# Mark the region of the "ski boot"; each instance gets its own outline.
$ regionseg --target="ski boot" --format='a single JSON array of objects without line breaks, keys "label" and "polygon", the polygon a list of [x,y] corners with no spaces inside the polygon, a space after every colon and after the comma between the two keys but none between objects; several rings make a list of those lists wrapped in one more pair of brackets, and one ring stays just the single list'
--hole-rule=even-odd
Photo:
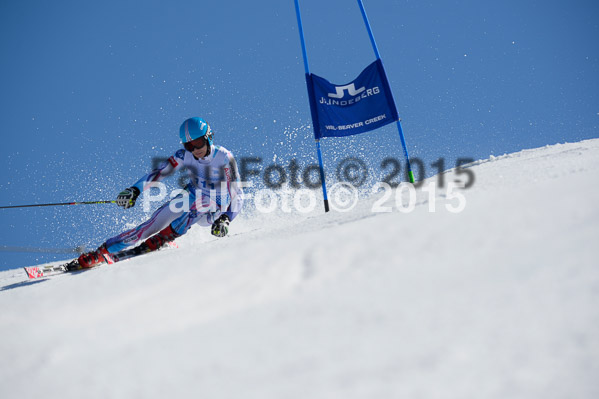
[{"label": "ski boot", "polygon": [[144,243],[149,251],[154,251],[160,248],[168,242],[172,241],[181,235],[174,231],[170,225],[158,233],[147,239]]},{"label": "ski boot", "polygon": [[114,263],[111,258],[109,253],[104,244],[95,251],[83,254],[78,258],[78,262],[81,267],[85,269],[90,268],[105,263]]}]

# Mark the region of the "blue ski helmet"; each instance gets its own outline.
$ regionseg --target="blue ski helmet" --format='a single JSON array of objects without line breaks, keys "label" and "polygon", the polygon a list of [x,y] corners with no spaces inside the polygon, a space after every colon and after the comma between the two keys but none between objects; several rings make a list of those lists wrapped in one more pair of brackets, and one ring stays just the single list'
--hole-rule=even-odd
[{"label": "blue ski helmet", "polygon": [[196,117],[192,117],[184,121],[180,128],[180,139],[183,144],[205,136],[205,137],[210,147],[212,144],[212,132],[210,127],[204,119]]}]

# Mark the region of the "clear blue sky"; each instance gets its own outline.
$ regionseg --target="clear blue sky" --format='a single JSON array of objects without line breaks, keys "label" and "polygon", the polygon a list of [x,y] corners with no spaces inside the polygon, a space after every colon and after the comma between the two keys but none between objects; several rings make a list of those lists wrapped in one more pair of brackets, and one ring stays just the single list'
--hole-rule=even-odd
[{"label": "clear blue sky", "polygon": [[[106,0],[102,2],[80,1],[5,1],[0,4],[0,106],[2,122],[0,205],[110,199],[149,170],[153,156],[168,156],[179,147],[177,128],[186,117],[203,116],[216,131],[215,140],[240,156],[261,156],[266,167],[273,160],[285,167],[293,157],[305,165],[316,161],[300,46],[293,0],[236,1],[232,2]],[[364,0],[402,120],[410,154],[429,163],[443,156],[449,165],[458,157],[483,158],[532,147],[599,137],[599,4],[594,0],[418,1]],[[139,209],[126,213],[111,205],[0,211],[0,246],[63,248],[81,244],[93,247],[146,216]],[[301,0],[311,71],[339,85],[352,80],[375,59],[355,0]],[[334,171],[335,162],[346,155],[360,155],[377,161],[388,155],[402,159],[397,131],[392,127],[346,139],[322,140],[326,169]],[[0,268],[12,268],[67,255],[26,254],[0,250]]]}]

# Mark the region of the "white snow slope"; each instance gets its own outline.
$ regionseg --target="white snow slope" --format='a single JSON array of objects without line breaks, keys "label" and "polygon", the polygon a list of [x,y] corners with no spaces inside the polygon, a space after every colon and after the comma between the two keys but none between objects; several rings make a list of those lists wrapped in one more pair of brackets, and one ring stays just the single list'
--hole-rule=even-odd
[{"label": "white snow slope", "polygon": [[[372,213],[375,196],[362,200],[352,212],[298,214],[258,214],[231,224],[232,237],[216,240],[198,226],[180,240],[180,248],[85,272],[28,282],[22,270],[0,272],[0,398],[9,398],[350,398],[599,398],[599,139],[518,152],[474,163],[475,186],[462,192],[468,204],[462,213],[447,212],[445,204],[457,205],[438,188],[432,202],[420,188],[414,212],[401,213],[390,198],[391,213]],[[447,182],[455,180],[453,170],[444,174]],[[433,201],[437,212],[428,211]]]}]

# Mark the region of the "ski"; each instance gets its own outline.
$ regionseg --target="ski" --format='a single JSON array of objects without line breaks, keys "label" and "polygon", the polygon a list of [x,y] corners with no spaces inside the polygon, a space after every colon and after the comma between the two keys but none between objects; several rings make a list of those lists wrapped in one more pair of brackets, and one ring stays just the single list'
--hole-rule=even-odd
[{"label": "ski", "polygon": [[68,262],[62,264],[54,265],[24,267],[24,269],[30,279],[36,278],[68,272],[77,270],[81,269],[77,259],[75,259]]},{"label": "ski", "polygon": [[[77,271],[88,270],[81,267],[77,259],[74,259],[65,263],[51,265],[23,267],[26,273],[30,279],[52,276],[54,275]],[[124,250],[111,255],[110,259],[107,259],[106,263],[111,264],[156,251],[157,250],[152,250],[144,243],[137,247]],[[160,248],[158,250],[168,247],[177,248],[177,244],[172,241],[170,241]]]}]

